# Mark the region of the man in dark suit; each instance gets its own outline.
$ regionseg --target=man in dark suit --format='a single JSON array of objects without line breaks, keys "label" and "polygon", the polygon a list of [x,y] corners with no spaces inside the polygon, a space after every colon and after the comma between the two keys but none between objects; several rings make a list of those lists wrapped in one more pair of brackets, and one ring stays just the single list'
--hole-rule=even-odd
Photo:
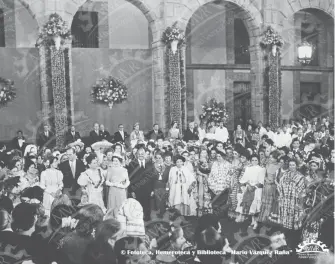
[{"label": "man in dark suit", "polygon": [[5,144],[0,142],[0,161],[1,161],[5,164],[7,165],[9,160],[9,156],[10,157],[6,150],[6,146]]},{"label": "man in dark suit", "polygon": [[124,127],[123,124],[119,124],[118,129],[119,129],[118,131],[114,133],[114,137],[113,141],[114,143],[121,142],[125,144],[125,140],[130,137],[129,136],[128,133],[124,131]]},{"label": "man in dark suit", "polygon": [[194,128],[194,124],[195,123],[191,122],[188,127],[186,131],[185,132],[184,137],[184,141],[187,142],[191,140],[199,140],[198,131]]},{"label": "man in dark suit", "polygon": [[76,141],[81,138],[80,133],[75,130],[75,126],[72,125],[69,131],[66,132],[65,137],[65,144],[67,145]]},{"label": "man in dark suit", "polygon": [[89,142],[90,140],[90,144],[93,144],[97,142],[101,141],[100,131],[99,128],[99,124],[97,123],[95,123],[93,129],[90,133],[89,138],[90,136]]},{"label": "man in dark suit", "polygon": [[55,139],[54,135],[50,130],[50,126],[47,124],[44,125],[44,130],[42,133],[38,134],[37,140],[37,144],[40,149],[43,148],[48,148],[52,149],[55,145]]},{"label": "man in dark suit", "polygon": [[27,145],[27,143],[25,143],[25,136],[24,138],[23,133],[20,129],[17,133],[17,136],[12,140],[11,145],[12,149],[16,149],[22,151],[20,152],[24,153],[25,148]]},{"label": "man in dark suit", "polygon": [[106,131],[104,126],[102,123],[100,126],[100,136],[102,140],[105,140],[110,141],[111,137],[110,138],[110,134],[107,130]]},{"label": "man in dark suit", "polygon": [[59,166],[60,171],[63,173],[63,180],[64,188],[63,193],[72,196],[76,196],[76,198],[80,198],[80,194],[76,193],[79,189],[79,185],[77,183],[78,177],[79,177],[81,173],[85,171],[85,166],[83,162],[81,160],[77,159],[76,153],[74,148],[69,148],[66,152],[70,160],[62,162]]},{"label": "man in dark suit", "polygon": [[163,139],[164,141],[164,134],[159,128],[158,124],[154,124],[153,126],[153,130],[149,131],[147,135],[146,136],[146,137],[148,141],[151,140],[157,141],[159,139]]},{"label": "man in dark suit", "polygon": [[153,197],[153,185],[154,181],[153,164],[145,160],[145,152],[144,148],[139,148],[137,152],[137,159],[131,162],[127,167],[128,172],[129,176],[130,184],[128,188],[130,198],[131,197],[137,199],[143,208],[144,216],[144,221],[150,221],[151,205],[151,197]]}]

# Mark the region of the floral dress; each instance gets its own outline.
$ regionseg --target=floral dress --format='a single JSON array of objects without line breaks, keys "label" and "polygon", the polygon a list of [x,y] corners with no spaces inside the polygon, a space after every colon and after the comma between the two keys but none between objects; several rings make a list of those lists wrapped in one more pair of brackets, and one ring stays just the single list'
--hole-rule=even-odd
[{"label": "floral dress", "polygon": [[212,213],[211,196],[209,192],[208,183],[208,176],[210,172],[210,168],[208,162],[205,160],[201,160],[203,161],[200,161],[197,167],[198,167],[196,174],[197,184],[197,191],[198,195],[196,200],[198,208],[198,215],[199,217],[204,214]]},{"label": "floral dress", "polygon": [[237,195],[240,183],[241,173],[243,168],[243,164],[241,163],[239,159],[235,160],[234,159],[232,163],[231,178],[231,190],[229,200],[230,207],[228,213],[229,217],[234,218],[236,217],[236,212],[235,212],[237,205],[238,201],[237,200]]}]

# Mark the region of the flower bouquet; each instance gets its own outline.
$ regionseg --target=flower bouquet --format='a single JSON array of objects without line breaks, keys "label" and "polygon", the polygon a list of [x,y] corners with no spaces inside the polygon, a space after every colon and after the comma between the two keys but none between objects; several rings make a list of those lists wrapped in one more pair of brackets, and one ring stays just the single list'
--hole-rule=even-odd
[{"label": "flower bouquet", "polygon": [[175,22],[172,26],[167,28],[163,33],[162,40],[162,42],[166,44],[170,44],[172,50],[174,54],[177,49],[178,45],[179,44],[183,44],[185,41],[185,36],[183,30],[177,27],[177,22]]},{"label": "flower bouquet", "polygon": [[260,44],[261,44],[261,46],[265,48],[268,47],[275,46],[273,45],[280,47],[284,44],[284,42],[281,36],[270,26],[269,26],[263,35],[263,37]]},{"label": "flower bouquet", "polygon": [[221,102],[217,102],[216,99],[213,98],[209,100],[209,101],[202,105],[202,109],[203,113],[199,116],[201,122],[205,122],[208,123],[213,121],[216,122],[220,122],[228,119],[229,118],[228,114],[224,105],[225,104]]},{"label": "flower bouquet", "polygon": [[66,22],[61,18],[61,16],[56,13],[49,15],[49,19],[46,23],[42,28],[37,41],[36,46],[37,47],[41,46],[42,45],[46,45],[51,46],[49,45],[55,44],[56,48],[59,49],[61,42],[67,39],[71,39],[71,33]]},{"label": "flower bouquet", "polygon": [[107,77],[109,78],[102,79],[98,81],[97,82],[93,87],[92,92],[92,102],[94,103],[98,103],[108,105],[111,110],[113,106],[113,105],[117,103],[121,103],[126,100],[127,100],[127,89],[125,85],[118,79],[113,77]]},{"label": "flower bouquet", "polygon": [[16,97],[16,93],[14,87],[14,83],[12,80],[6,79],[0,77],[0,84],[2,87],[0,90],[0,108],[5,106],[10,102]]}]

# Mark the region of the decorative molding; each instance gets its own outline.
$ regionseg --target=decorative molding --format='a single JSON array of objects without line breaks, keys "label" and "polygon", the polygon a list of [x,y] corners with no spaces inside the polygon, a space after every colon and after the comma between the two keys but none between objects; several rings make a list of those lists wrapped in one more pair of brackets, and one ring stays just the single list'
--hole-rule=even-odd
[{"label": "decorative molding", "polygon": [[311,66],[289,66],[283,65],[282,67],[281,65],[281,70],[286,71],[299,71],[312,72],[313,74],[317,72],[334,72],[334,67],[329,67]]},{"label": "decorative molding", "polygon": [[194,70],[203,69],[213,70],[220,69],[224,69],[249,70],[251,69],[251,66],[248,64],[187,64],[186,67],[186,69]]}]

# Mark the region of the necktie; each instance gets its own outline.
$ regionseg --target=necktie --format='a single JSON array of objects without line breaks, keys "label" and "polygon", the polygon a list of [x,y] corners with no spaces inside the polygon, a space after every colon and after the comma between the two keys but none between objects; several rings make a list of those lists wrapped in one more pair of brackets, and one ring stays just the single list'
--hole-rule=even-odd
[{"label": "necktie", "polygon": [[75,176],[75,169],[74,162],[71,162],[71,169],[73,176],[74,178]]}]

